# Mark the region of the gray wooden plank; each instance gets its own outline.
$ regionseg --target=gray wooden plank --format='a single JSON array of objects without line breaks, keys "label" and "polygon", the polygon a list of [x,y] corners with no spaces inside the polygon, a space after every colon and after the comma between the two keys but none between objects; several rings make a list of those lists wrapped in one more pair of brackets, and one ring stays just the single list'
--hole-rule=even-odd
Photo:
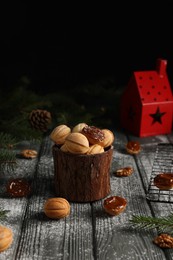
[{"label": "gray wooden plank", "polygon": [[[34,178],[34,194],[28,199],[24,198],[20,199],[11,199],[4,197],[4,186],[5,182],[9,176],[4,175],[0,181],[2,183],[0,191],[1,196],[0,201],[5,209],[11,209],[7,220],[2,222],[14,229],[14,241],[11,247],[3,253],[1,253],[2,259],[20,259],[24,260],[35,259],[87,259],[163,259],[172,259],[171,252],[166,253],[167,258],[162,250],[153,244],[152,240],[157,231],[149,232],[140,232],[129,229],[129,220],[133,214],[144,214],[153,215],[153,211],[156,216],[167,214],[172,210],[172,205],[151,203],[147,202],[145,196],[154,157],[155,145],[159,142],[169,142],[172,137],[159,136],[150,138],[140,139],[144,148],[138,157],[127,154],[125,150],[125,146],[127,139],[125,135],[120,132],[115,132],[115,138],[113,160],[111,170],[111,194],[121,196],[127,198],[128,202],[126,210],[120,215],[116,217],[110,217],[104,211],[102,206],[103,200],[98,201],[94,203],[71,203],[71,213],[67,218],[56,221],[47,219],[43,212],[43,204],[47,198],[54,196],[53,177],[53,160],[51,150],[52,144],[48,138],[45,138],[41,148],[41,155],[38,166],[37,160],[19,160],[21,164],[14,176],[23,176]],[[134,169],[134,175],[124,178],[119,178],[115,177],[114,172],[117,168],[131,165]]]},{"label": "gray wooden plank", "polygon": [[[155,155],[156,147],[159,143],[169,143],[169,141],[173,140],[171,135],[165,136],[161,136],[151,137],[146,139],[143,139],[143,146],[147,139],[147,143],[149,140],[148,149],[144,149],[143,153],[139,154],[136,158],[137,163],[140,170],[140,173],[144,180],[144,175],[146,179],[144,182],[145,189],[147,193],[147,191],[151,175],[154,159]],[[148,203],[150,206],[152,210],[153,216],[159,217],[163,217],[167,216],[172,213],[173,209],[173,203],[167,203],[155,202],[149,201]],[[172,250],[167,250],[166,253],[167,259],[173,259],[173,254]],[[152,148],[151,145],[151,139],[152,137],[153,142],[152,143]],[[173,154],[172,157],[173,159]],[[151,159],[152,156],[152,161]]]},{"label": "gray wooden plank", "polygon": [[48,138],[46,138],[42,148],[40,160],[37,170],[37,178],[35,181],[35,191],[29,202],[22,230],[22,232],[17,255],[17,259],[27,260],[34,259],[51,259],[49,260],[58,259],[93,259],[93,241],[92,224],[91,207],[89,203],[70,203],[71,207],[71,212],[69,216],[63,219],[55,220],[48,219],[44,214],[43,210],[43,206],[47,198],[55,197],[53,185],[53,177],[54,173],[51,149],[52,144]]},{"label": "gray wooden plank", "polygon": [[[6,185],[9,179],[14,178],[28,178],[33,179],[35,174],[38,158],[33,159],[31,160],[18,158],[17,161],[17,167],[14,171],[6,172],[8,171],[1,172],[0,185],[0,204],[1,208],[5,210],[9,210],[9,214],[8,212],[7,217],[5,220],[1,220],[0,224],[8,227],[12,229],[13,233],[13,240],[12,244],[9,249],[5,251],[0,254],[0,259],[9,260],[14,259],[18,249],[18,245],[20,238],[22,227],[26,212],[27,212],[28,200],[27,198],[13,198],[9,197],[6,193]],[[26,141],[21,143],[20,143],[15,150],[17,154],[18,155],[22,149],[34,149],[38,151],[39,153],[39,145],[35,143],[31,143]]]},{"label": "gray wooden plank", "polygon": [[[166,259],[163,251],[152,243],[153,239],[157,232],[139,232],[129,229],[129,221],[133,214],[147,214],[153,216],[145,196],[145,192],[134,156],[130,155],[126,153],[125,146],[128,140],[124,134],[116,131],[115,135],[114,152],[111,173],[111,195],[117,195],[126,198],[128,202],[126,210],[118,216],[112,217],[107,216],[103,211],[103,200],[93,204],[93,212],[95,215],[95,235],[96,253],[97,259],[118,259],[116,260],[125,259]],[[133,175],[123,178],[115,177],[113,173],[116,168],[122,167],[131,166],[135,169]]]},{"label": "gray wooden plank", "polygon": [[140,153],[139,154],[134,156],[135,159],[138,167],[139,171],[144,187],[145,191],[147,192],[151,174],[153,164],[156,150],[159,143],[169,143],[167,136],[163,135],[159,135],[157,136],[145,137],[141,138],[132,136],[129,136],[130,141],[131,140],[135,140],[140,142],[142,148]]}]

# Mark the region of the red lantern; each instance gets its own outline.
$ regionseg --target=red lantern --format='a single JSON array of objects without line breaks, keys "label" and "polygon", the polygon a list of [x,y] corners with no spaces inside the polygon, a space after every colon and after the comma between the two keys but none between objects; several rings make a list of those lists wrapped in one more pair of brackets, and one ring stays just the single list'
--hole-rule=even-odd
[{"label": "red lantern", "polygon": [[169,81],[166,70],[167,64],[167,60],[157,59],[156,70],[152,71],[140,71],[134,72],[122,96],[120,112],[121,112],[120,118],[121,122],[121,126],[133,134],[142,137],[162,134],[166,134],[170,133],[172,129],[173,111],[173,98],[171,89]]}]

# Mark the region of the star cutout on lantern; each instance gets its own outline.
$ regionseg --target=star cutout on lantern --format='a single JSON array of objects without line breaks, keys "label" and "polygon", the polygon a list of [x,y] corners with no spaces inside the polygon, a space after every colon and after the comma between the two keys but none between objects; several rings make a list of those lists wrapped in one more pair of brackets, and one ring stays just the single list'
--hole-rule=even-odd
[{"label": "star cutout on lantern", "polygon": [[163,116],[167,113],[165,112],[160,112],[160,108],[158,106],[157,109],[155,113],[154,114],[150,114],[150,115],[153,119],[152,124],[156,123],[157,122],[161,124],[162,124],[162,116]]}]

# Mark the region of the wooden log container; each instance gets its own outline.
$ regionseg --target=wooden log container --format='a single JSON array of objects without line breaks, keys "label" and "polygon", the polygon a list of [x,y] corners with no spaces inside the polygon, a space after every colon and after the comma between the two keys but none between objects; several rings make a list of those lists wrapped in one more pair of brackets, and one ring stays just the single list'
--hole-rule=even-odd
[{"label": "wooden log container", "polygon": [[98,154],[84,155],[80,155],[68,153],[61,151],[57,145],[54,145],[52,148],[54,163],[54,176],[55,192],[58,197],[62,197],[72,202],[90,202],[94,201],[99,200],[107,196],[110,192],[110,169],[112,160],[113,150],[113,146],[108,147],[105,152]]}]

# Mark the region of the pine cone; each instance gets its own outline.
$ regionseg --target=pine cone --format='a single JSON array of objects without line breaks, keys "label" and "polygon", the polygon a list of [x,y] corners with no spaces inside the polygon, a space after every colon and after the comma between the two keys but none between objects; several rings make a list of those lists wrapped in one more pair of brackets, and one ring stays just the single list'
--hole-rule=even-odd
[{"label": "pine cone", "polygon": [[48,127],[51,122],[51,113],[45,110],[35,109],[37,110],[32,110],[29,116],[29,120],[32,127],[39,130],[43,132],[46,132],[48,129]]}]

